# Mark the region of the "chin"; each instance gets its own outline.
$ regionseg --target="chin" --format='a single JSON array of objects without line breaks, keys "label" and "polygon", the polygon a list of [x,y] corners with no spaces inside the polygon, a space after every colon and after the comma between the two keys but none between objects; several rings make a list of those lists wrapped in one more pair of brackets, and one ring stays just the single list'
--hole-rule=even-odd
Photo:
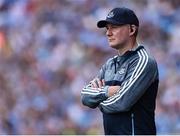
[{"label": "chin", "polygon": [[115,45],[110,44],[110,47],[114,49],[118,49],[119,48]]}]

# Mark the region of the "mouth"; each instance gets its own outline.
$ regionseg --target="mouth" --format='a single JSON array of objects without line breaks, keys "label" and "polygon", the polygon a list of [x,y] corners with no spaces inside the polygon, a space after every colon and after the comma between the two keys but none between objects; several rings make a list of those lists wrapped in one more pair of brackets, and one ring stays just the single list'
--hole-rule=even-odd
[{"label": "mouth", "polygon": [[109,42],[111,42],[115,39],[108,39]]}]

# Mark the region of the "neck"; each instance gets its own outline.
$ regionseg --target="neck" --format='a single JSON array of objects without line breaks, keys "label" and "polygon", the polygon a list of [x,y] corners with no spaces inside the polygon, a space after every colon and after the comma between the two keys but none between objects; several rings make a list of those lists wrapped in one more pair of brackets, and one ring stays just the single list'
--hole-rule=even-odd
[{"label": "neck", "polygon": [[132,50],[132,49],[137,47],[138,45],[136,41],[133,41],[123,46],[123,48],[118,49],[118,53],[120,56],[126,53],[127,51]]}]

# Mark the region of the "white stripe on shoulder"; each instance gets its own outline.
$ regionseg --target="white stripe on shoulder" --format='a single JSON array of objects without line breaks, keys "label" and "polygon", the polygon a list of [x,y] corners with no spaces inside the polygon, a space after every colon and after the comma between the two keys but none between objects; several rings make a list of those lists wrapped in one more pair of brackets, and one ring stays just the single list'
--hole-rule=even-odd
[{"label": "white stripe on shoulder", "polygon": [[122,89],[119,93],[119,94],[114,96],[112,99],[108,99],[100,104],[105,105],[109,105],[114,103],[120,99],[128,90],[134,83],[137,80],[144,70],[148,62],[148,56],[145,50],[144,49],[139,51],[138,50],[138,54],[141,59],[139,59],[139,61],[130,79],[130,81],[129,79],[127,84],[126,82]]}]

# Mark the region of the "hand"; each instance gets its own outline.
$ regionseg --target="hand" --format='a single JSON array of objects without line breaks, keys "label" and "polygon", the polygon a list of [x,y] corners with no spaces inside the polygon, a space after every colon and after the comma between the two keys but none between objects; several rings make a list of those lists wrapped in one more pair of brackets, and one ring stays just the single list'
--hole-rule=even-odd
[{"label": "hand", "polygon": [[109,86],[108,91],[108,96],[110,97],[117,93],[120,89],[120,86]]},{"label": "hand", "polygon": [[99,78],[96,78],[94,79],[89,83],[93,86],[91,87],[98,88],[102,88],[100,87],[105,86],[105,82],[104,79],[100,80]]}]

